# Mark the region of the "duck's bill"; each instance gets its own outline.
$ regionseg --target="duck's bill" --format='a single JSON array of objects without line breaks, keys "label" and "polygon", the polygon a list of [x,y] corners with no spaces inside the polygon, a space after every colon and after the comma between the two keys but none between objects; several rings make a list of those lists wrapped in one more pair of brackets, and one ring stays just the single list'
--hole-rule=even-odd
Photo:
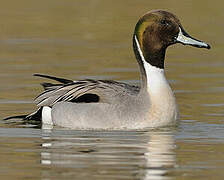
[{"label": "duck's bill", "polygon": [[191,37],[191,36],[186,33],[182,28],[179,28],[179,33],[177,38],[176,39],[177,43],[180,43],[184,45],[189,45],[200,48],[205,48],[209,49],[211,48],[210,45],[204,42]]}]

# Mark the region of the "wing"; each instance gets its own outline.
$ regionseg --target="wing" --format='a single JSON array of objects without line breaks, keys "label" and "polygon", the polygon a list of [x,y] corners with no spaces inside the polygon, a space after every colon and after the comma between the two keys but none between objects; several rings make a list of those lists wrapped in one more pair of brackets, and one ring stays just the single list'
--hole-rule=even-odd
[{"label": "wing", "polygon": [[83,103],[95,103],[99,102],[110,103],[121,101],[126,98],[126,94],[133,96],[137,95],[139,91],[139,87],[135,86],[127,85],[129,84],[114,81],[102,80],[91,80],[89,79],[77,81],[73,81],[61,78],[46,75],[34,74],[37,76],[52,79],[60,82],[59,84],[45,83],[42,84],[45,90],[45,91],[38,96],[34,101],[39,107],[44,106],[52,106],[58,102],[62,101],[66,102]]}]

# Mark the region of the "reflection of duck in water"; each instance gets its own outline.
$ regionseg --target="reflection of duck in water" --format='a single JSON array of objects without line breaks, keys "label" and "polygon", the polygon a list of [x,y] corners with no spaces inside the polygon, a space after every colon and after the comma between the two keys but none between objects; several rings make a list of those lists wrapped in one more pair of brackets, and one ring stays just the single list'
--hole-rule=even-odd
[{"label": "reflection of duck in water", "polygon": [[[175,146],[172,131],[134,132],[122,131],[110,132],[106,132],[84,131],[64,131],[44,130],[45,134],[43,137],[43,141],[41,155],[41,164],[46,165],[53,165],[56,172],[63,171],[63,179],[64,178],[74,177],[82,179],[85,177],[100,177],[98,179],[146,179],[144,180],[153,179],[166,179],[170,176],[168,175],[170,167],[172,170],[176,163],[175,154],[174,150]],[[42,171],[45,178],[49,178],[51,174],[55,174],[54,169],[50,173],[48,167]],[[69,170],[67,175],[66,173],[67,167]],[[62,175],[59,175],[59,180]]]},{"label": "reflection of duck in water", "polygon": [[127,84],[113,81],[97,80],[86,80],[74,81],[43,75],[36,74],[36,76],[44,77],[59,81],[60,84],[43,83],[45,91],[37,97],[35,101],[40,108],[38,111],[27,116],[21,116],[24,120],[35,119],[42,119],[42,123],[48,123],[64,127],[76,129],[120,129],[124,128],[133,129],[139,128],[164,126],[174,124],[178,117],[178,112],[177,107],[173,93],[165,77],[164,70],[164,60],[167,47],[176,43],[181,43],[185,45],[189,45],[201,48],[211,48],[208,44],[190,37],[183,28],[178,18],[174,15],[168,12],[160,10],[155,10],[148,13],[141,17],[136,25],[133,37],[133,45],[135,55],[140,67],[141,77],[141,87],[132,86]]},{"label": "reflection of duck in water", "polygon": [[154,132],[150,134],[150,140],[148,143],[148,152],[145,153],[146,165],[145,176],[144,180],[156,179],[161,180],[169,178],[165,175],[169,172],[169,168],[173,168],[176,164],[176,158],[174,150],[175,148],[175,144],[173,136],[173,134],[164,132]]}]

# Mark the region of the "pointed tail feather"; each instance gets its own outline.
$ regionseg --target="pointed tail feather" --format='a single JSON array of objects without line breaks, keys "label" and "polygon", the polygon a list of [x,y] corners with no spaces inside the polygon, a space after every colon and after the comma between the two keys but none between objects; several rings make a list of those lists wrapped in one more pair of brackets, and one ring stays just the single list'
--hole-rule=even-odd
[{"label": "pointed tail feather", "polygon": [[22,115],[12,116],[2,119],[4,120],[8,121],[6,120],[17,119],[21,119],[25,122],[32,124],[41,124],[42,116],[42,109],[44,108],[40,107],[38,110],[32,113],[27,115]]},{"label": "pointed tail feather", "polygon": [[67,79],[61,78],[53,76],[46,75],[40,74],[33,74],[33,76],[35,76],[45,78],[51,79],[59,82],[65,84],[71,83],[74,81]]},{"label": "pointed tail feather", "polygon": [[42,111],[43,107],[39,107],[41,108],[38,108],[38,110],[26,116],[27,117],[23,120],[29,120],[27,121],[32,120],[39,121],[39,123],[42,119]]},{"label": "pointed tail feather", "polygon": [[28,116],[26,115],[20,115],[16,116],[12,116],[2,119],[5,120],[7,120],[5,121],[12,119],[24,119]]}]

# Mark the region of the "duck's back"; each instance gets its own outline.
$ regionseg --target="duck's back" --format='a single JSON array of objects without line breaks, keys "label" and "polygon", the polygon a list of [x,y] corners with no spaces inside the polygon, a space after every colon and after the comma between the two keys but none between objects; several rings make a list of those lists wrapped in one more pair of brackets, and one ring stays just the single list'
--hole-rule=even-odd
[{"label": "duck's back", "polygon": [[139,92],[140,87],[130,85],[123,83],[114,81],[102,80],[81,80],[79,81],[75,81],[71,83],[63,84],[49,84],[45,85],[45,91],[36,98],[35,102],[39,107],[44,106],[48,106],[52,107],[59,102],[83,103],[107,103],[112,104],[117,103],[121,103],[129,96],[136,96]]}]

